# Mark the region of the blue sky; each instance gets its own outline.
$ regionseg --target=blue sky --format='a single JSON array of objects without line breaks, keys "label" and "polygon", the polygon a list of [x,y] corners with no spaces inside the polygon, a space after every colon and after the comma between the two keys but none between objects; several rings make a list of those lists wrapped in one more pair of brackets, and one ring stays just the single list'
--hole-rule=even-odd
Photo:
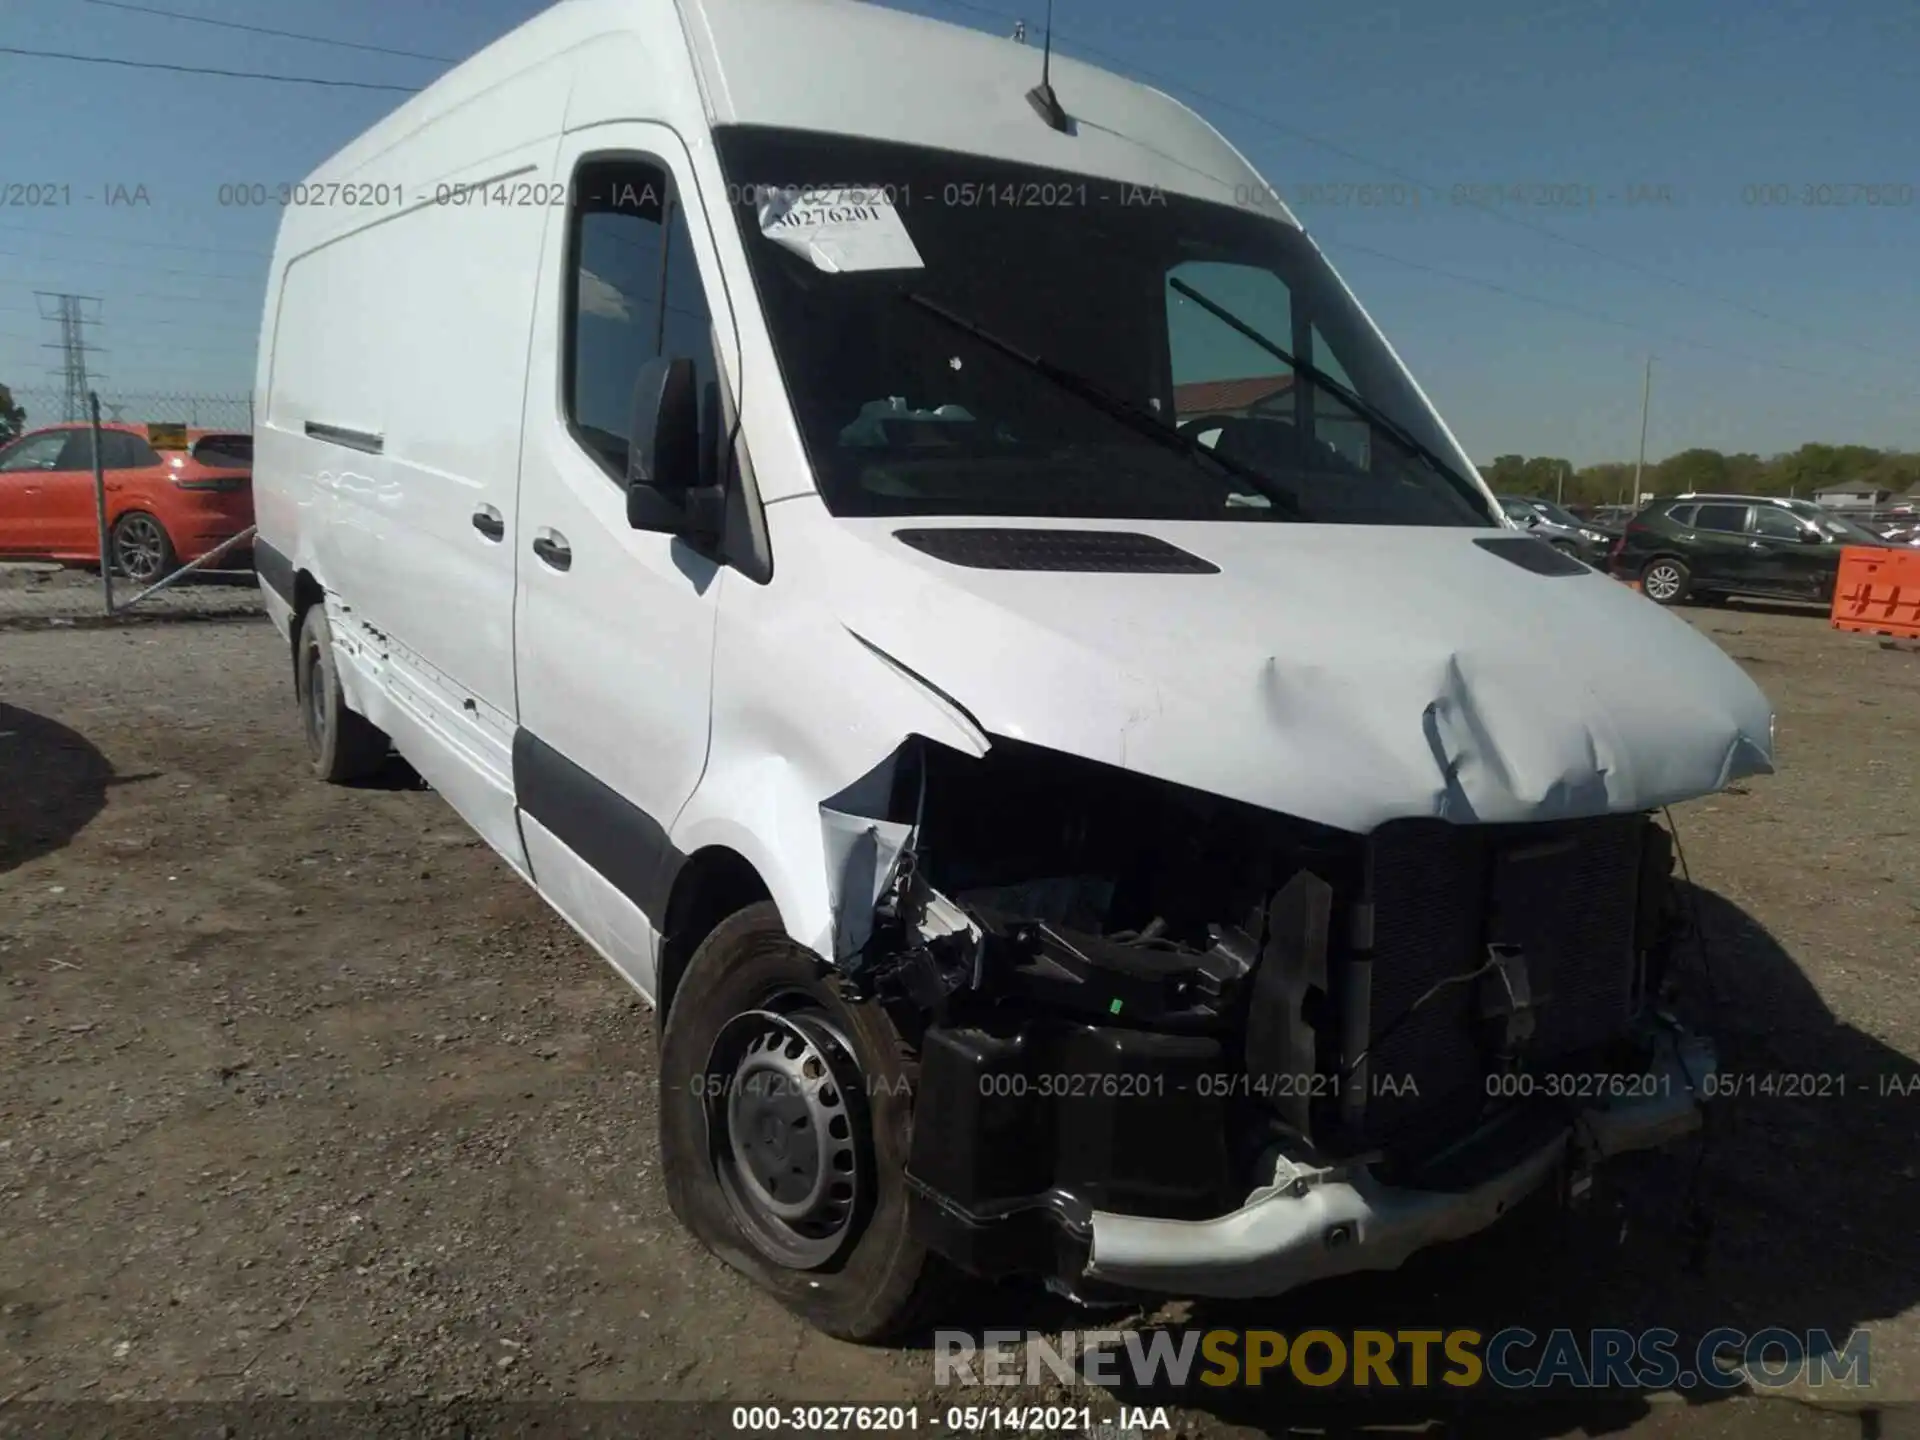
[{"label": "blue sky", "polygon": [[[1205,113],[1286,195],[1321,186],[1296,208],[1478,461],[1506,452],[1566,454],[1578,462],[1631,457],[1638,439],[1642,363],[1655,355],[1649,457],[1696,445],[1770,453],[1812,440],[1920,447],[1920,9],[1906,0],[1772,0],[1766,7],[1699,0],[1458,0],[1447,6],[1378,0],[1308,7],[1226,0],[1168,6],[1131,0],[1057,0],[1059,48],[1162,85]],[[52,386],[34,288],[69,289],[102,297],[103,389],[245,393],[276,210],[219,205],[221,184],[295,181],[404,96],[141,71],[0,54],[0,183],[67,186],[71,204],[0,208],[0,383]],[[4,45],[402,85],[423,84],[445,68],[430,62],[251,35],[75,0],[8,0]],[[163,9],[435,55],[463,57],[540,7],[517,0],[152,0]],[[1037,41],[1043,0],[912,0],[900,7],[1003,33],[1023,14]],[[147,205],[107,204],[108,194],[143,186]],[[1817,186],[1850,204],[1799,204]],[[1758,205],[1759,185],[1796,203]],[[1519,186],[1555,188],[1516,200]]]}]

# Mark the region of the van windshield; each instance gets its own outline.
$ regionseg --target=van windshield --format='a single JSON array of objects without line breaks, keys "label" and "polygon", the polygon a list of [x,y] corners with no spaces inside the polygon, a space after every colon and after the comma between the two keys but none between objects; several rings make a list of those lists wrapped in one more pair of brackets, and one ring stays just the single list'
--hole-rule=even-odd
[{"label": "van windshield", "polygon": [[836,515],[969,515],[1490,526],[1498,522],[1443,428],[1305,235],[1268,213],[1062,172],[876,140],[754,127],[722,127],[715,136],[732,206],[786,386],[825,502]]}]

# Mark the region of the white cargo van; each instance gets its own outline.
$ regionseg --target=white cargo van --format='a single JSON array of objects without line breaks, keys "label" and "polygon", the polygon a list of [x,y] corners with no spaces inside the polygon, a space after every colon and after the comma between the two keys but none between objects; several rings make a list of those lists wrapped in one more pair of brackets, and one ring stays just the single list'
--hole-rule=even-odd
[{"label": "white cargo van", "polygon": [[1071,1295],[1269,1295],[1318,1277],[1395,1266],[1419,1246],[1480,1229],[1530,1190],[1691,1128],[1713,1051],[1670,1017],[1674,885],[1660,807],[1772,767],[1769,704],[1717,647],[1626,588],[1514,529],[1378,330],[1261,177],[1203,120],[1165,95],[1076,63],[1023,44],[845,0],[567,0],[469,60],[322,166],[286,210],[272,265],[258,369],[257,570],[290,656],[316,773],[349,782],[396,748],[662,1017],[661,1151],[675,1210],[705,1244],[832,1333],[872,1339],[906,1324],[943,1269],[1038,1277]]}]

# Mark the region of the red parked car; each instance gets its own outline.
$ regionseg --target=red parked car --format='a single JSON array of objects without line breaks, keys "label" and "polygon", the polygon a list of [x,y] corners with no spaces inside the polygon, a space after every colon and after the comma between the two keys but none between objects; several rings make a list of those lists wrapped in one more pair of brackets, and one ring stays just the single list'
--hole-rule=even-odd
[{"label": "red parked car", "polygon": [[[109,528],[108,545],[115,571],[137,582],[150,582],[203,555],[254,523],[251,483],[252,435],[242,432],[188,429],[185,450],[156,450],[143,426],[117,423],[102,425],[101,446]],[[33,429],[0,450],[0,558],[27,558],[89,564],[100,563],[90,428],[82,423]]]}]

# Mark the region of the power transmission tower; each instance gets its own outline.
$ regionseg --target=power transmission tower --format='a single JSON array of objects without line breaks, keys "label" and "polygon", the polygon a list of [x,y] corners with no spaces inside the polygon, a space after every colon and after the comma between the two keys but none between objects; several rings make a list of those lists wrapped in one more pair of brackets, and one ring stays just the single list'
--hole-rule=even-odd
[{"label": "power transmission tower", "polygon": [[99,298],[63,292],[36,292],[41,318],[59,326],[59,340],[41,347],[60,351],[62,364],[54,373],[63,381],[65,420],[72,423],[88,417],[88,393],[103,376],[89,372],[88,355],[101,352],[86,340],[86,326],[101,324],[98,309],[102,302]]}]

